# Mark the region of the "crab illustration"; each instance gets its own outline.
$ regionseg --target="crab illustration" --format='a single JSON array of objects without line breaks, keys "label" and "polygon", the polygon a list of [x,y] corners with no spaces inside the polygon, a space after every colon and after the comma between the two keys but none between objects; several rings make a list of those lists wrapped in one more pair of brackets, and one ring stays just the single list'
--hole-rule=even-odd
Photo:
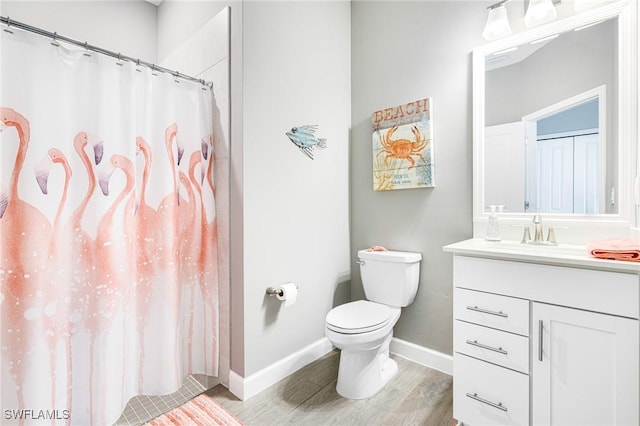
[{"label": "crab illustration", "polygon": [[392,137],[398,128],[398,126],[393,126],[387,131],[385,135],[381,137],[382,149],[380,153],[386,153],[384,161],[386,167],[389,158],[406,159],[410,164],[407,171],[416,166],[415,160],[411,156],[418,156],[425,164],[426,161],[420,152],[428,145],[428,139],[422,139],[419,129],[414,125],[411,129],[415,138],[415,143],[407,139],[392,139]]}]

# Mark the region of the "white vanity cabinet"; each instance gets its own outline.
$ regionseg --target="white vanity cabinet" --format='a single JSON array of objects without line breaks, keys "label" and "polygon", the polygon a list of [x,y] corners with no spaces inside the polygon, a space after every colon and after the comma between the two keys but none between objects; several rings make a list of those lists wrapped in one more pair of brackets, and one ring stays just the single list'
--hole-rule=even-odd
[{"label": "white vanity cabinet", "polygon": [[512,425],[529,424],[529,301],[510,297],[461,288],[454,289],[454,417],[472,425]]},{"label": "white vanity cabinet", "polygon": [[561,259],[540,261],[533,256],[529,262],[526,256],[500,258],[495,253],[482,257],[482,252],[471,254],[452,245],[444,248],[454,253],[454,301],[454,418],[466,425],[598,425],[640,425],[639,328],[639,270],[615,271],[615,267],[604,270],[564,265]]},{"label": "white vanity cabinet", "polygon": [[533,341],[533,353],[531,374],[532,420],[533,425],[638,425],[638,320],[579,310],[542,303],[533,303],[532,311]]}]

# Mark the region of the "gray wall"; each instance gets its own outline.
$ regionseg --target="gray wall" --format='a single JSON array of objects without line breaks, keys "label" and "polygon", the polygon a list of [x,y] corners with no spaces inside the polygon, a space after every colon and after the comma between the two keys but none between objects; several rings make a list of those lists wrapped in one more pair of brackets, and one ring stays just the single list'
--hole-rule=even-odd
[{"label": "gray wall", "polygon": [[[323,338],[325,315],[334,305],[348,301],[349,258],[349,146],[350,102],[350,6],[348,2],[297,2],[245,1],[243,7],[243,189],[244,254],[244,371],[232,370],[247,377]],[[327,149],[315,151],[313,161],[299,151],[284,133],[292,128],[306,124],[318,124],[317,137],[327,138]],[[297,303],[288,307],[264,293],[267,287],[282,284],[290,281],[300,285]]]},{"label": "gray wall", "polygon": [[[353,300],[364,298],[359,272],[355,260],[357,250],[374,245],[382,245],[390,249],[420,252],[423,256],[418,294],[414,303],[404,309],[394,332],[395,337],[447,354],[452,354],[452,255],[441,250],[443,245],[472,237],[472,95],[471,50],[484,42],[481,35],[486,19],[486,2],[471,1],[383,2],[356,1],[352,3],[351,24],[352,83],[351,183],[351,232],[352,296]],[[371,116],[374,111],[403,104],[424,97],[432,97],[435,159],[435,188],[374,192],[372,188],[372,136]]]}]

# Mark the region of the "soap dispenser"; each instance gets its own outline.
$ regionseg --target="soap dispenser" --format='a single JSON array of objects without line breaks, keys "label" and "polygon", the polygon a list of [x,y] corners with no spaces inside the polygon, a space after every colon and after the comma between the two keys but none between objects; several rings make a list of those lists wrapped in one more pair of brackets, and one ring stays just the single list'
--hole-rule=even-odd
[{"label": "soap dispenser", "polygon": [[496,211],[496,206],[491,204],[490,208],[490,212],[487,226],[486,231],[486,235],[485,239],[488,241],[501,241],[499,226],[498,221],[498,217]]}]

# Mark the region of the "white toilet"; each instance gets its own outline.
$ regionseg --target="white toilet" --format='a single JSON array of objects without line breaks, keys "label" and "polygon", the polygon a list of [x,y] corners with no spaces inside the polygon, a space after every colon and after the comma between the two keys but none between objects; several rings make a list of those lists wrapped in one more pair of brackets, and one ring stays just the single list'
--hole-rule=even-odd
[{"label": "white toilet", "polygon": [[325,335],[333,345],[341,350],[339,369],[336,389],[338,394],[348,399],[363,399],[372,396],[382,388],[397,371],[397,363],[389,357],[389,346],[393,332],[393,328],[399,319],[401,308],[413,303],[418,288],[421,254],[395,251],[375,251],[359,250],[358,257],[365,295],[368,300],[360,300],[337,306],[327,314],[325,324]]}]

